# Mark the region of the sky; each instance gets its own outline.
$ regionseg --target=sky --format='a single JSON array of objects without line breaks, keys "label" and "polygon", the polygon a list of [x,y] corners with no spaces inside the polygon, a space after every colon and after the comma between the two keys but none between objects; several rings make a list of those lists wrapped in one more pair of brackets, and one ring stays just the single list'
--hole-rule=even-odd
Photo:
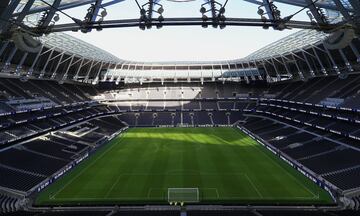
[{"label": "sky", "polygon": [[[222,30],[209,27],[205,29],[200,26],[193,27],[164,27],[161,29],[152,28],[144,31],[137,28],[128,28],[106,29],[100,32],[94,31],[86,34],[79,32],[67,32],[70,34],[107,51],[121,59],[133,61],[206,61],[229,60],[238,59],[244,57],[257,50],[298,30],[276,31],[271,29],[267,30],[257,27],[232,27],[228,26]],[[179,3],[163,0],[159,2],[164,6],[163,17],[201,17],[200,8],[204,0],[195,0],[191,2]],[[257,11],[259,6],[240,0],[229,0],[226,8],[225,17],[259,18]],[[128,18],[137,18],[140,16],[138,7],[135,0],[125,0],[125,1],[107,8],[108,15],[105,20],[121,19]],[[288,16],[301,8],[278,3],[276,4],[282,13],[282,17]],[[70,15],[80,19],[84,18],[88,6],[65,11]],[[307,20],[306,14],[302,13],[293,18],[299,20]],[[62,15],[60,23],[65,23],[70,21]],[[141,5],[147,2],[144,0],[138,0]],[[218,0],[219,3],[224,3],[226,0]]]}]

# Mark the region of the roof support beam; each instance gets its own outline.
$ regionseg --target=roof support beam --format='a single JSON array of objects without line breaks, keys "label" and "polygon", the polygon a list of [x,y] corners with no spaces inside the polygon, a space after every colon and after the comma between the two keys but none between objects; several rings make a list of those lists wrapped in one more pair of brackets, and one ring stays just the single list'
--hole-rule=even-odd
[{"label": "roof support beam", "polygon": [[9,44],[9,41],[7,41],[3,43],[0,49],[0,56],[1,56]]},{"label": "roof support beam", "polygon": [[0,1],[0,16],[2,16],[5,11],[6,11],[9,4],[11,0],[4,0]]},{"label": "roof support beam", "polygon": [[356,56],[357,58],[357,62],[360,63],[360,55],[359,51],[356,46],[352,43],[354,42],[351,42],[350,45],[349,45],[353,52]]},{"label": "roof support beam", "polygon": [[10,65],[13,58],[17,51],[17,48],[15,47],[13,47],[8,57],[5,62],[5,65],[4,65],[2,70],[7,70]]},{"label": "roof support beam", "polygon": [[47,60],[43,67],[39,76],[39,78],[43,78],[43,77],[45,73],[46,68],[51,60],[51,58],[54,52],[54,48],[53,50],[52,48],[48,58],[47,59]]},{"label": "roof support beam", "polygon": [[34,70],[34,68],[40,57],[44,47],[43,45],[42,47],[38,53],[37,54],[31,66],[28,71],[28,75],[27,73],[28,76],[32,75],[32,74]]},{"label": "roof support beam", "polygon": [[20,71],[22,68],[23,64],[25,61],[29,53],[27,52],[25,53],[24,54],[21,59],[16,68],[15,74],[16,73],[18,75],[20,75]]},{"label": "roof support beam", "polygon": [[16,23],[18,24],[22,23],[22,22],[24,19],[28,14],[35,1],[36,0],[28,0],[28,1],[21,12],[19,14],[16,19]]},{"label": "roof support beam", "polygon": [[336,63],[329,50],[325,47],[324,47],[328,57],[329,57],[330,60],[332,64],[333,68],[337,74],[341,74],[340,73],[339,69]]},{"label": "roof support beam", "polygon": [[59,67],[63,62],[63,60],[62,62],[65,53],[62,53],[60,59],[57,64],[51,76],[51,79],[55,79],[56,75],[57,75],[57,71]]},{"label": "roof support beam", "polygon": [[45,27],[49,26],[50,23],[54,16],[56,12],[56,8],[59,8],[61,1],[62,0],[54,0],[54,1],[51,8],[47,11],[46,16],[44,20],[43,19],[40,27]]},{"label": "roof support beam", "polygon": [[273,66],[275,70],[277,78],[277,81],[280,81],[281,77],[277,67],[275,63],[274,62],[273,58],[271,58],[271,63]]},{"label": "roof support beam", "polygon": [[283,55],[281,55],[281,58],[283,62],[285,69],[288,75],[288,76],[292,76],[292,75],[288,66]]},{"label": "roof support beam", "polygon": [[314,3],[313,4],[313,0],[305,0],[305,1],[308,5],[308,7],[311,13],[317,22],[317,23],[321,24],[325,24],[327,23],[324,16],[323,15],[320,11],[320,9],[316,7]]},{"label": "roof support beam", "polygon": [[352,6],[354,10],[354,13],[358,16],[360,17],[360,2],[357,0],[349,0],[349,1]]},{"label": "roof support beam", "polygon": [[93,68],[94,64],[94,60],[92,60],[89,68],[86,74],[84,81],[87,83],[91,72]]},{"label": "roof support beam", "polygon": [[21,0],[11,0],[13,1],[7,0],[1,0],[0,3],[0,19],[1,17],[0,24],[0,33],[5,32],[7,27],[9,24],[9,22],[4,21],[6,20],[10,20],[11,17],[14,11],[15,11]]},{"label": "roof support beam", "polygon": [[322,73],[327,76],[328,75],[323,63],[318,54],[315,48],[314,47],[313,45],[312,49],[314,53],[319,64],[320,64]]},{"label": "roof support beam", "polygon": [[97,83],[98,82],[100,73],[104,64],[104,62],[102,61],[96,75],[95,74],[94,82]]},{"label": "roof support beam", "polygon": [[353,23],[352,18],[352,17],[348,11],[345,7],[340,0],[333,0],[333,1],[337,7],[338,9],[338,10],[349,23]]},{"label": "roof support beam", "polygon": [[299,76],[301,80],[305,80],[305,78],[302,72],[303,71],[301,71],[296,59],[295,58],[294,54],[291,55],[294,63],[298,71]]},{"label": "roof support beam", "polygon": [[303,51],[302,50],[302,54],[304,58],[309,69],[310,74],[313,78],[315,75],[314,70],[310,63],[310,62],[305,52]]},{"label": "roof support beam", "polygon": [[[90,8],[89,7],[88,12],[85,17],[85,21],[83,22],[88,23],[95,22],[98,16],[100,9],[103,6],[101,5],[103,0],[96,0],[94,4],[92,4]],[[92,31],[91,27],[90,29],[85,29],[81,31],[87,32],[91,32]]]},{"label": "roof support beam", "polygon": [[61,79],[63,81],[67,79],[68,73],[70,69],[73,64],[73,62],[75,55],[73,55],[72,54],[71,59],[69,63],[66,70]]},{"label": "roof support beam", "polygon": [[[105,74],[104,75],[103,79],[102,80],[104,83],[107,79],[107,75],[108,76],[111,65],[111,63],[108,63],[108,66]],[[113,71],[110,79],[110,81],[112,81],[114,80],[114,73]],[[115,70],[118,64],[115,64],[115,66],[114,70]]]},{"label": "roof support beam", "polygon": [[263,61],[262,63],[265,71],[266,73],[266,78],[267,82],[270,82],[268,83],[272,82],[271,76],[269,75],[269,71],[267,70],[266,63]]},{"label": "roof support beam", "polygon": [[353,70],[352,66],[348,60],[345,54],[342,49],[339,49],[340,54],[349,72],[352,72]]},{"label": "roof support beam", "polygon": [[78,76],[83,65],[85,59],[83,58],[82,57],[81,62],[78,68],[74,77],[73,78],[76,82],[78,78]]}]

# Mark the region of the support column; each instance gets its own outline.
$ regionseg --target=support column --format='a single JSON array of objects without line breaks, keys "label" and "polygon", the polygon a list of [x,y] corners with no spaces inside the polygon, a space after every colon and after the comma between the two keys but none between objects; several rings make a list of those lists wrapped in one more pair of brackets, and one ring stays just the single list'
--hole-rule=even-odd
[{"label": "support column", "polygon": [[87,83],[91,72],[94,66],[96,65],[99,63],[97,63],[94,65],[94,60],[92,60],[91,64],[87,73],[84,80],[85,80],[86,84]]},{"label": "support column", "polygon": [[302,54],[308,66],[310,71],[309,71],[311,76],[314,77],[315,76],[313,67],[311,65],[304,51],[303,49]]},{"label": "support column", "polygon": [[36,0],[28,0],[28,1],[22,10],[17,17],[16,22],[18,24],[22,23],[22,22],[24,19],[28,14],[28,13],[33,5],[35,1]]},{"label": "support column", "polygon": [[277,67],[276,66],[274,62],[273,58],[271,58],[271,62],[275,70],[277,78],[277,81],[281,80],[281,77]]},{"label": "support column", "polygon": [[347,58],[342,49],[339,49],[340,54],[349,72],[352,72],[353,70],[351,65]]},{"label": "support column", "polygon": [[[75,55],[73,54],[69,63],[69,65],[68,65],[66,70],[61,79],[62,80],[66,80],[68,75],[68,72],[73,64],[73,62]],[[75,64],[79,61],[78,59]]]},{"label": "support column", "polygon": [[11,62],[13,58],[17,51],[17,48],[15,47],[13,47],[8,57],[5,62],[5,64],[3,68],[4,69],[6,70],[11,64]]},{"label": "support column", "polygon": [[9,20],[16,9],[20,2],[20,0],[11,0],[13,1],[7,0],[1,0],[0,3],[0,33],[1,33],[5,32],[10,23],[4,20]]},{"label": "support column", "polygon": [[17,65],[15,73],[18,75],[20,75],[20,71],[22,68],[23,64],[26,59],[28,55],[28,52],[26,52],[21,59],[18,65]]},{"label": "support column", "polygon": [[305,78],[302,72],[301,71],[299,66],[295,58],[294,54],[290,55],[292,56],[294,63],[298,71],[298,72],[300,79],[305,80]]},{"label": "support column", "polygon": [[337,67],[336,63],[333,58],[329,50],[325,47],[324,48],[333,66],[334,71],[335,70],[337,74],[341,74],[340,73],[338,66]]},{"label": "support column", "polygon": [[353,52],[356,56],[357,58],[357,62],[360,63],[360,54],[358,50],[354,45],[352,41],[350,44],[351,45],[349,45]]},{"label": "support column", "polygon": [[328,75],[326,70],[319,56],[314,47],[312,47],[312,49],[314,53],[319,64],[320,64],[322,73],[327,76]]},{"label": "support column", "polygon": [[78,78],[79,73],[81,69],[85,59],[83,58],[82,57],[81,62],[77,71],[74,77],[73,76],[73,80],[77,80]]},{"label": "support column", "polygon": [[4,43],[3,44],[0,49],[0,56],[1,56],[9,44],[9,41],[7,41]]},{"label": "support column", "polygon": [[34,68],[37,62],[41,55],[42,51],[44,47],[43,45],[42,47],[38,53],[37,54],[31,66],[28,71],[27,76],[28,76],[32,75]]},{"label": "support column", "polygon": [[47,27],[50,23],[54,16],[56,12],[56,9],[54,8],[58,8],[60,6],[61,0],[54,0],[53,4],[52,5],[52,6],[47,13],[46,17],[43,21],[41,27]]},{"label": "support column", "polygon": [[60,65],[63,63],[62,60],[64,56],[64,53],[62,53],[59,61],[58,62],[58,63],[55,68],[51,76],[51,79],[54,79],[57,74],[57,71]]},{"label": "support column", "polygon": [[349,1],[352,6],[354,10],[354,13],[358,16],[360,17],[360,2],[357,0],[349,0]]}]

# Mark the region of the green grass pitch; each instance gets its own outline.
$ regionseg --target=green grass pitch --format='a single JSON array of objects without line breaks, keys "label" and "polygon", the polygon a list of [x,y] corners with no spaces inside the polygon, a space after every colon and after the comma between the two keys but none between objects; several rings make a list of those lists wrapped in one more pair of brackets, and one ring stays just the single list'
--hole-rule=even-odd
[{"label": "green grass pitch", "polygon": [[199,188],[199,195],[200,203],[269,204],[333,204],[330,195],[248,136],[235,128],[133,128],[120,135],[70,172],[40,193],[36,200],[36,205],[121,204],[167,204],[167,188]]}]

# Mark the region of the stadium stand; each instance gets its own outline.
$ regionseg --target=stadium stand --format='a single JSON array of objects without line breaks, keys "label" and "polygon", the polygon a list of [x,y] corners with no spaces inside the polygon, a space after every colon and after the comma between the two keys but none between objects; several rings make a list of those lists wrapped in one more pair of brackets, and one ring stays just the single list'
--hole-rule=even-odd
[{"label": "stadium stand", "polygon": [[[201,23],[196,18],[172,17],[168,12],[164,21],[162,14],[166,5],[161,1],[136,2],[142,17],[133,19],[105,20],[105,16],[112,12],[110,7],[124,1],[80,0],[27,1],[19,0],[0,0],[0,215],[107,215],[200,216],[204,215],[287,216],[315,215],[322,216],[346,216],[359,215],[360,207],[360,39],[360,3],[355,0],[313,1],[307,0],[245,1],[258,9],[256,16],[244,19],[233,13],[229,7],[236,7],[226,1],[210,0],[201,5]],[[320,195],[311,197],[319,202],[301,205],[272,203],[266,201],[264,206],[205,205],[165,206],[135,204],[123,207],[121,199],[110,206],[92,202],[92,197],[88,204],[36,206],[36,199],[42,190],[88,158],[115,142],[114,138],[130,127],[233,127],[237,138],[236,128],[250,141],[258,141],[270,155],[283,160],[294,173],[324,189],[329,205],[320,205]],[[120,59],[111,54],[62,31],[69,31],[87,33],[105,28],[137,26],[143,29],[160,28],[164,25],[197,25],[223,28],[230,25],[260,26],[277,30],[301,29],[245,57],[225,61],[145,62]],[[232,178],[234,185],[246,176],[260,199],[264,198],[246,173],[241,173],[240,177]],[[247,147],[235,148],[233,144],[226,153],[232,153],[226,159],[245,152]],[[228,141],[224,139],[213,144],[220,156],[228,149],[220,145]],[[182,162],[192,162],[199,151],[192,155],[181,154]],[[112,185],[110,193],[121,177],[98,184]],[[78,19],[76,7],[89,7]],[[164,150],[156,137],[152,137],[158,151]],[[309,20],[297,20],[295,14],[308,15]],[[136,150],[139,157],[144,156],[141,145]],[[288,6],[293,8],[295,13],[281,9]],[[160,42],[153,54],[162,51]],[[164,136],[165,142],[177,141]],[[220,170],[221,166],[214,162],[213,167]],[[121,49],[121,40],[114,43]],[[159,172],[154,165],[149,170]],[[164,157],[177,158],[171,153]],[[244,164],[232,163],[237,168]],[[179,3],[188,0],[170,0]],[[49,200],[56,196],[47,194]],[[138,188],[146,193],[147,188]],[[150,199],[151,187],[147,194]],[[121,173],[123,178],[131,178]]]},{"label": "stadium stand", "polygon": [[[71,164],[77,159],[85,155],[94,148],[104,143],[111,136],[126,125],[115,117],[110,116],[97,118],[92,120],[62,129],[60,131],[37,138],[26,141],[20,145],[15,145],[11,147],[4,148],[0,153],[0,167],[2,175],[8,177],[0,179],[0,186],[18,191],[26,192],[32,189],[48,178],[67,166]],[[39,128],[40,124],[35,127]]]},{"label": "stadium stand", "polygon": [[[351,191],[357,189],[360,185],[355,179],[359,178],[360,154],[358,139],[360,133],[359,126],[359,113],[360,101],[358,100],[359,78],[351,75],[352,80],[351,84],[334,77],[324,77],[311,79],[307,82],[294,82],[271,85],[264,88],[256,88],[250,85],[239,85],[215,83],[195,84],[167,84],[163,85],[149,84],[145,86],[134,84],[117,89],[104,90],[81,85],[62,84],[46,81],[29,81],[24,83],[14,79],[2,79],[0,84],[2,93],[0,120],[0,168],[6,179],[0,179],[0,186],[25,193],[34,189],[67,166],[107,141],[115,133],[127,126],[142,126],[151,127],[165,126],[169,127],[184,126],[229,126],[238,125],[245,128],[275,148],[280,152],[308,169],[317,176],[325,180],[342,191]],[[18,209],[17,198],[2,198],[6,210]],[[353,208],[359,208],[359,201],[357,197],[352,197]],[[332,87],[326,90],[316,89],[319,85]],[[48,164],[45,168],[37,164]]]}]

